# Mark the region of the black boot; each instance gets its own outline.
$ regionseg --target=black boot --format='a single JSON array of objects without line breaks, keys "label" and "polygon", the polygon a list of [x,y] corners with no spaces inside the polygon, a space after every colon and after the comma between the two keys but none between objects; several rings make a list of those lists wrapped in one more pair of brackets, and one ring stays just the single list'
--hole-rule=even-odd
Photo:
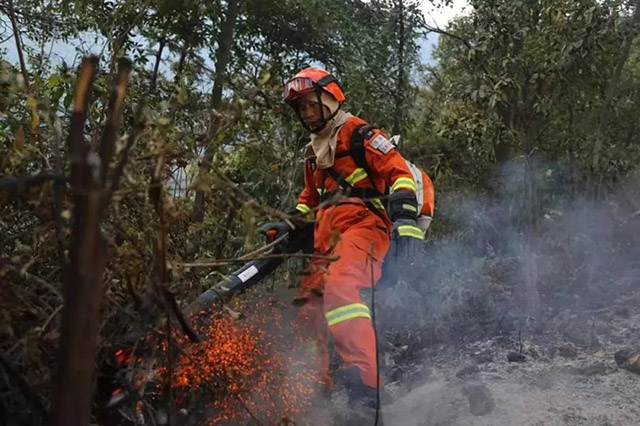
[{"label": "black boot", "polygon": [[349,403],[349,411],[347,417],[347,424],[355,426],[383,426],[382,418],[382,414],[378,408],[378,396],[376,388],[366,386],[362,381],[360,372],[355,366],[342,371],[340,376],[345,386],[347,392]]}]

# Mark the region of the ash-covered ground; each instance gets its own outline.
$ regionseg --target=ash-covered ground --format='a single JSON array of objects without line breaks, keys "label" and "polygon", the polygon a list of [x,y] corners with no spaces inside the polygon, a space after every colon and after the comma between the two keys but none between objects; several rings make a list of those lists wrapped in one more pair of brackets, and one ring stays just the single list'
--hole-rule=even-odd
[{"label": "ash-covered ground", "polygon": [[473,425],[492,426],[505,425],[558,426],[562,425],[623,426],[640,425],[640,376],[617,366],[613,354],[626,347],[638,347],[640,340],[640,298],[628,301],[629,307],[593,312],[595,327],[589,345],[583,346],[584,341],[564,337],[561,331],[544,334],[523,342],[524,362],[508,362],[508,354],[519,351],[519,343],[499,337],[480,340],[455,348],[443,347],[425,351],[423,361],[397,366],[404,370],[397,381],[388,383],[387,388],[395,400],[383,408],[385,424],[435,426]]}]

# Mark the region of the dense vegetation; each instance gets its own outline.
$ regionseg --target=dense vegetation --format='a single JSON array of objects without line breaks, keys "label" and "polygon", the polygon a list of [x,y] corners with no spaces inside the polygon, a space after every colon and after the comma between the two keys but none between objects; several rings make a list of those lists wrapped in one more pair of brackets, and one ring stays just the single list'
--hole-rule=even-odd
[{"label": "dense vegetation", "polygon": [[[77,251],[86,243],[79,234],[92,211],[79,209],[77,161],[72,141],[87,145],[85,187],[107,202],[96,210],[96,299],[77,302],[95,308],[96,359],[85,372],[109,364],[115,349],[130,344],[152,327],[161,330],[173,303],[185,304],[221,277],[226,267],[210,269],[184,267],[195,260],[230,259],[260,247],[256,225],[291,208],[301,187],[301,162],[306,133],[295,117],[280,101],[282,83],[302,66],[320,64],[338,75],[348,96],[345,108],[390,133],[402,135],[401,152],[428,171],[437,187],[437,216],[425,247],[425,265],[393,297],[404,313],[383,312],[392,340],[410,335],[414,345],[534,324],[537,330],[561,303],[603,303],[638,286],[640,122],[640,2],[632,0],[471,0],[469,13],[438,29],[427,25],[415,0],[360,0],[82,1],[0,0],[0,208],[0,410],[10,421],[35,424],[56,410],[50,403],[57,358],[71,357],[69,345],[58,351],[58,337],[66,332],[63,310],[80,309],[78,305],[62,306],[64,281],[70,287],[77,276]],[[98,54],[82,136],[70,130],[81,57]],[[428,33],[440,34],[433,64],[420,63],[419,42]],[[76,59],[68,63],[57,56],[54,41],[76,47]],[[77,416],[88,416],[92,401],[88,400]],[[111,88],[128,86],[124,99]],[[8,44],[20,60],[8,61]],[[94,403],[94,416],[103,408]]]}]

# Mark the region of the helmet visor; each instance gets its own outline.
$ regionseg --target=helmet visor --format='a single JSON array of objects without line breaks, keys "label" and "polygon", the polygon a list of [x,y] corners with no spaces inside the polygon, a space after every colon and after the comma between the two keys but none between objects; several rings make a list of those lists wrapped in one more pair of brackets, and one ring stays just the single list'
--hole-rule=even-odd
[{"label": "helmet visor", "polygon": [[310,90],[314,87],[314,83],[312,79],[304,77],[296,78],[290,80],[285,84],[283,96],[285,101],[290,101],[294,99],[305,92]]}]

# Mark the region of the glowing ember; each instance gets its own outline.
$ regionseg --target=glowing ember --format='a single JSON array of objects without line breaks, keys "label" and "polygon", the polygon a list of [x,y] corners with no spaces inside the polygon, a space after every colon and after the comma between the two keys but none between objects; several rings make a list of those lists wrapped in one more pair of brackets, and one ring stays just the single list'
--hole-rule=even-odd
[{"label": "glowing ember", "polygon": [[[298,347],[309,347],[299,339],[286,335],[290,327],[282,327],[282,306],[275,306],[264,303],[259,306],[252,306],[249,320],[239,321],[226,317],[211,318],[208,323],[198,329],[198,334],[206,339],[200,344],[191,344],[181,341],[185,352],[174,362],[172,382],[176,403],[186,409],[193,415],[199,410],[210,424],[227,421],[245,422],[255,416],[261,422],[268,424],[285,424],[309,407],[320,382],[318,371],[311,366],[316,364],[308,353],[299,357],[290,355],[299,351]],[[166,380],[167,367],[156,370],[158,375]]]},{"label": "glowing ember", "polygon": [[127,364],[131,362],[132,360],[132,349],[130,348],[123,348],[125,349],[120,349],[115,352],[115,359],[118,364]]}]

